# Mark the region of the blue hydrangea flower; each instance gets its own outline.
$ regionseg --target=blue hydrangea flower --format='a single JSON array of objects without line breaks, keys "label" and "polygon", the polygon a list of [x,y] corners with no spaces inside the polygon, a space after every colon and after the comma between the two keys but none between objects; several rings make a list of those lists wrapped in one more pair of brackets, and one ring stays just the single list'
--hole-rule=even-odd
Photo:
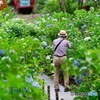
[{"label": "blue hydrangea flower", "polygon": [[81,26],[81,30],[84,31],[86,30],[86,25],[82,25],[84,26]]},{"label": "blue hydrangea flower", "polygon": [[32,84],[32,86],[37,87],[41,87],[37,81],[33,81]]},{"label": "blue hydrangea flower", "polygon": [[29,75],[31,76],[26,78],[26,82],[31,83],[33,82],[33,79],[31,75]]},{"label": "blue hydrangea flower", "polygon": [[98,94],[95,90],[91,90],[93,91],[88,92],[88,96],[98,96]]},{"label": "blue hydrangea flower", "polygon": [[74,65],[78,67],[82,66],[81,65],[81,64],[80,60],[74,60]]},{"label": "blue hydrangea flower", "polygon": [[5,56],[5,51],[4,50],[0,50],[0,55],[1,57]]},{"label": "blue hydrangea flower", "polygon": [[45,48],[48,46],[47,42],[43,41],[42,44],[44,49]]},{"label": "blue hydrangea flower", "polygon": [[83,80],[81,74],[78,78],[78,76],[76,76],[74,78],[76,84],[80,84]]},{"label": "blue hydrangea flower", "polygon": [[84,76],[88,76],[89,75],[89,71],[88,73],[87,71],[82,74]]}]

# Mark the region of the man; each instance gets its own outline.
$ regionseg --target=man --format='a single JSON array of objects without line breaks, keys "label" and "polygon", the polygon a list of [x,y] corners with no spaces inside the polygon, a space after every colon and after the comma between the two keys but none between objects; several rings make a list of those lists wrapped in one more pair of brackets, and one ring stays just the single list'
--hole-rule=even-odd
[{"label": "man", "polygon": [[54,55],[53,62],[55,66],[56,69],[54,75],[54,85],[55,83],[54,87],[56,92],[60,91],[59,86],[59,78],[60,68],[61,68],[64,76],[64,92],[70,91],[69,84],[69,76],[67,72],[66,73],[65,68],[64,70],[61,66],[64,64],[66,64],[66,61],[65,61],[67,58],[67,51],[66,53],[67,48],[70,48],[71,46],[71,44],[69,40],[68,41],[68,36],[65,30],[61,30],[58,34],[59,37],[53,41]]}]

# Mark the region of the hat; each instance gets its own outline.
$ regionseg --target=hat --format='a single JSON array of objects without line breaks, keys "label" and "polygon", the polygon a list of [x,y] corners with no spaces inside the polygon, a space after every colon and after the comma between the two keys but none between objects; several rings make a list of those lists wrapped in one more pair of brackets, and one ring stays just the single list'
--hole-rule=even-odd
[{"label": "hat", "polygon": [[67,34],[65,30],[60,30],[60,33],[59,31],[58,36],[63,36],[61,37],[66,36],[67,36]]}]

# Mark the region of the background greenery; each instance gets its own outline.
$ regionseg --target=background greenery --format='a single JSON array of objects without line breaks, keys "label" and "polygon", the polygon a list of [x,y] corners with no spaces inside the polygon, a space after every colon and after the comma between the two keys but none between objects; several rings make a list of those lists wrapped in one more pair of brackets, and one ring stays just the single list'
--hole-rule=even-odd
[{"label": "background greenery", "polygon": [[[77,7],[75,2],[74,6],[73,6],[69,5],[74,1],[72,0],[68,1],[70,2],[68,6],[69,10],[67,8],[66,11],[70,13],[65,13],[64,10],[60,9],[58,4],[59,3],[54,0],[46,1],[40,0],[42,1],[37,1],[38,7],[41,7],[42,11],[45,14],[41,14],[39,18],[34,19],[33,23],[28,23],[24,20],[19,19],[14,17],[15,14],[11,12],[11,8],[4,9],[3,11],[0,11],[0,68],[0,94],[0,99],[4,99],[4,100],[8,98],[12,100],[20,99],[21,100],[26,100],[28,99],[33,100],[33,98],[36,100],[47,100],[47,96],[44,93],[41,87],[43,86],[43,81],[38,78],[38,76],[42,73],[49,75],[55,71],[54,67],[52,63],[53,55],[52,41],[56,38],[59,31],[63,29],[67,32],[69,36],[69,40],[70,40],[72,44],[72,48],[68,50],[68,60],[65,61],[69,63],[68,64],[69,68],[65,66],[63,66],[67,72],[68,69],[70,75],[72,75],[76,77],[75,81],[77,81],[75,87],[73,84],[72,86],[72,90],[76,92],[86,92],[89,94],[88,95],[84,97],[76,97],[75,100],[79,100],[79,98],[81,98],[80,100],[99,100],[100,98],[100,63],[100,34],[99,36],[100,30],[100,9],[95,8],[95,6],[90,8],[91,9],[87,12],[86,10],[82,9],[83,10],[78,10],[72,9],[75,5],[75,7]],[[34,82],[38,82],[39,83],[34,85]],[[48,10],[47,7],[51,7]],[[69,14],[72,13],[74,14]]]}]

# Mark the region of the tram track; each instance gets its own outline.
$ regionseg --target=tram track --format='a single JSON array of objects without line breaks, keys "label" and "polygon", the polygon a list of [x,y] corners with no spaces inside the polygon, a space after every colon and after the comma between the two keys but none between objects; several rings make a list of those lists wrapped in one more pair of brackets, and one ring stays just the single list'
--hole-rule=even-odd
[{"label": "tram track", "polygon": [[33,22],[34,20],[34,18],[36,18],[40,16],[39,14],[17,14],[16,13],[15,18],[23,19],[29,22]]},{"label": "tram track", "polygon": [[15,18],[23,19],[27,21],[28,22],[33,22],[34,20],[34,18],[36,18],[40,17],[40,14],[36,13],[33,13],[33,12],[29,14],[27,12],[26,14],[24,10],[24,14],[20,12],[18,12],[16,8],[13,6],[11,6],[12,10],[12,12],[16,13],[15,14]]}]

